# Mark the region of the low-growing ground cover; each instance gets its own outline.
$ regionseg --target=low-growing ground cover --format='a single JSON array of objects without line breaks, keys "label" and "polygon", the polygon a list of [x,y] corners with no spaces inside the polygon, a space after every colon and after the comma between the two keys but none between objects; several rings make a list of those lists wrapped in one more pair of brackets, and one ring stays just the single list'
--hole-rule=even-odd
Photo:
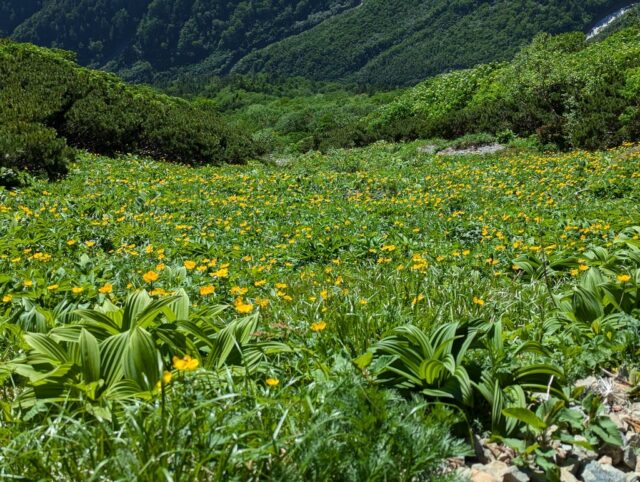
[{"label": "low-growing ground cover", "polygon": [[[489,433],[518,449],[522,463],[553,471],[544,449],[561,432],[565,443],[583,432],[592,446],[616,442],[616,434],[600,418],[569,417],[572,381],[602,368],[616,369],[638,351],[638,292],[638,179],[640,151],[630,146],[601,153],[578,152],[546,154],[510,151],[488,157],[447,157],[418,152],[417,145],[377,144],[365,149],[306,154],[285,166],[259,165],[191,168],[129,157],[112,160],[85,155],[64,181],[0,193],[0,409],[0,477],[106,480],[215,480],[269,478],[292,480],[432,480],[442,475],[444,457],[468,453],[464,440],[470,432]],[[544,431],[551,424],[562,427],[555,436]],[[546,404],[535,394],[547,392]]]}]

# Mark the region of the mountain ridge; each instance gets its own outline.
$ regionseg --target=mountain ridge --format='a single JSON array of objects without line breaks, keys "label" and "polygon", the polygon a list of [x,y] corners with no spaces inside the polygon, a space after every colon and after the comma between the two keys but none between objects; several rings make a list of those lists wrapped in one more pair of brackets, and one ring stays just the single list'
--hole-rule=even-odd
[{"label": "mountain ridge", "polygon": [[458,0],[454,1],[392,0],[277,0],[243,1],[232,4],[218,0],[99,0],[26,0],[19,5],[9,0],[0,0],[0,35],[49,47],[57,47],[74,51],[83,65],[117,72],[129,80],[151,82],[159,76],[248,74],[263,73],[278,76],[299,76],[317,80],[340,81],[383,86],[411,85],[435,74],[493,61],[510,60],[519,48],[541,32],[557,33],[588,29],[599,17],[627,3],[617,0],[557,1]]}]

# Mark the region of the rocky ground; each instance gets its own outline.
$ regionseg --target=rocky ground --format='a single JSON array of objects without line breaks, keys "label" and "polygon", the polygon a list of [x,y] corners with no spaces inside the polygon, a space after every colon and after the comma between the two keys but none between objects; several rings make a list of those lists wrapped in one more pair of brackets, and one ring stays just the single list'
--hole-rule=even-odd
[{"label": "rocky ground", "polygon": [[[632,386],[612,373],[602,378],[591,377],[578,383],[586,388],[586,392],[593,391],[604,397],[608,414],[621,431],[623,446],[605,446],[597,453],[578,446],[558,443],[554,446],[555,452],[555,461],[561,471],[561,482],[640,482],[640,403],[633,401]],[[463,480],[474,482],[536,482],[549,480],[544,474],[528,467],[517,467],[512,463],[516,453],[510,448],[478,438],[476,442],[476,456],[450,460],[451,466]]]}]

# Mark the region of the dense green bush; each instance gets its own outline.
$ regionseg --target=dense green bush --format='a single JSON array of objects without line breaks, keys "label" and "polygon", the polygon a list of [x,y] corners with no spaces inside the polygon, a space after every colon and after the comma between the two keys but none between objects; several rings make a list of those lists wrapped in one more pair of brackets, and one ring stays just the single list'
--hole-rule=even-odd
[{"label": "dense green bush", "polygon": [[423,137],[456,137],[464,134],[485,132],[496,134],[507,131],[523,138],[535,134],[543,145],[552,144],[562,148],[575,147],[593,149],[610,147],[636,138],[639,132],[638,97],[640,90],[640,28],[632,28],[618,32],[601,42],[587,43],[583,34],[577,33],[556,36],[540,35],[510,63],[485,65],[432,78],[409,90],[393,102],[371,113],[365,120],[369,136],[374,139],[396,140]]},{"label": "dense green bush", "polygon": [[128,86],[113,75],[82,68],[73,63],[71,54],[2,40],[0,44],[0,122],[3,132],[0,148],[3,166],[45,173],[51,178],[64,173],[66,161],[71,158],[67,145],[106,154],[121,152],[143,153],[155,158],[190,163],[240,162],[253,154],[253,146],[248,136],[225,125],[211,103],[186,101],[161,94],[149,88]]},{"label": "dense green bush", "polygon": [[67,164],[71,157],[71,152],[64,139],[57,136],[55,130],[33,123],[16,122],[8,123],[0,122],[0,171],[0,186],[17,187],[24,184],[25,179],[20,172],[29,172],[33,174],[45,174],[50,178],[55,178],[67,173]]}]

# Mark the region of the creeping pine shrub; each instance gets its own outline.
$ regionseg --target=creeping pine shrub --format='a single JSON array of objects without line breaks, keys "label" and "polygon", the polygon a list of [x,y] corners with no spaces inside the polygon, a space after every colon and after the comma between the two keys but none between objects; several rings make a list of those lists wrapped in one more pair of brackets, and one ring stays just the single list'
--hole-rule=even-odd
[{"label": "creeping pine shrub", "polygon": [[72,159],[72,151],[67,145],[65,140],[57,136],[55,130],[40,125],[23,122],[0,122],[0,181],[0,185],[7,187],[16,187],[25,184],[26,176],[19,171],[25,171],[37,175],[45,175],[51,180],[67,173],[67,163]]},{"label": "creeping pine shrub", "polygon": [[52,177],[65,173],[64,165],[71,155],[67,145],[109,155],[120,152],[150,155],[155,158],[192,164],[240,162],[252,156],[255,150],[251,140],[240,127],[230,128],[225,124],[211,103],[181,100],[161,94],[149,88],[127,85],[114,75],[90,70],[80,67],[58,51],[7,41],[0,41],[0,119],[5,123],[2,145],[3,165],[19,170],[42,171]]}]

